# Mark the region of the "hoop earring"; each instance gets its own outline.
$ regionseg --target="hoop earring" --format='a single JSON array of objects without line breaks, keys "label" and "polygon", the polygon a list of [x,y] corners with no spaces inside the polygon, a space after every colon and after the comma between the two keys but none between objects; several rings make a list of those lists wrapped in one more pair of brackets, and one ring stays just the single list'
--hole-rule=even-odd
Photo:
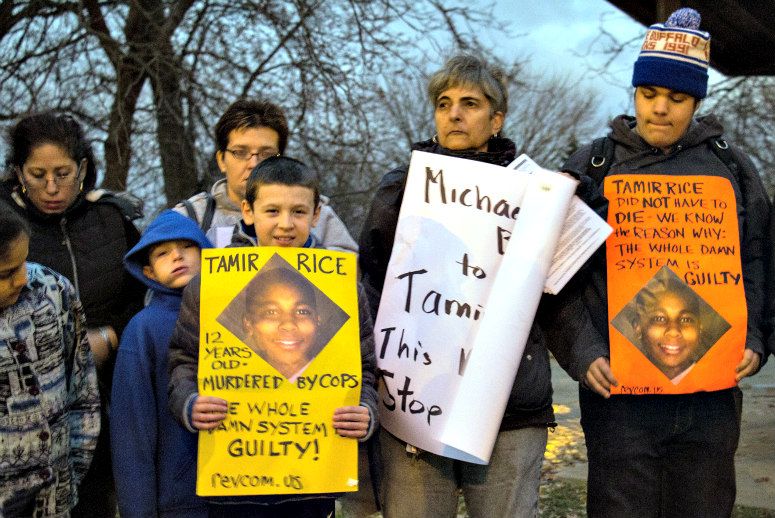
[{"label": "hoop earring", "polygon": [[431,142],[438,144],[438,138],[437,140],[438,134],[434,134],[431,140],[433,141]]},{"label": "hoop earring", "polygon": [[21,188],[21,192],[26,195],[27,191],[27,190],[23,175],[21,168],[18,166],[14,165],[12,167],[17,176],[18,181]]},{"label": "hoop earring", "polygon": [[[83,158],[80,163],[78,167],[77,173],[80,177],[82,169],[86,170],[88,166],[87,158]],[[88,170],[82,178],[80,184],[79,188],[79,192],[83,192],[84,180],[87,173],[88,175]]]}]

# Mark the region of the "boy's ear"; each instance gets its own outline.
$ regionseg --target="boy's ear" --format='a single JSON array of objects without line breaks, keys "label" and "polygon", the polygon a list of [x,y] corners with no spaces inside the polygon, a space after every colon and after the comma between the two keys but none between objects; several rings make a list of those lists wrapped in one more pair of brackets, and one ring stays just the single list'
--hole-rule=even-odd
[{"label": "boy's ear", "polygon": [[247,200],[243,199],[241,203],[241,207],[242,219],[244,220],[245,224],[250,226],[254,224],[255,220],[252,206],[250,204]]},{"label": "boy's ear", "polygon": [[144,276],[152,280],[157,281],[158,281],[157,277],[153,269],[150,265],[144,265],[142,271]]},{"label": "boy's ear", "polygon": [[319,221],[321,209],[321,204],[320,201],[314,211],[312,220],[311,227],[315,227],[318,223]]},{"label": "boy's ear", "polygon": [[215,153],[215,158],[219,169],[221,173],[225,175],[226,171],[226,168],[224,160],[224,152],[217,150]]}]

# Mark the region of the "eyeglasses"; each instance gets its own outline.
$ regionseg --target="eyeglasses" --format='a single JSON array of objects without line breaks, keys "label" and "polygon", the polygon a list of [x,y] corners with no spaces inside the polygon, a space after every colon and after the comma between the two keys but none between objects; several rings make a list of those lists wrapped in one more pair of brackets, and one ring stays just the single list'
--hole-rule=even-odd
[{"label": "eyeglasses", "polygon": [[226,149],[225,151],[229,152],[236,160],[243,161],[249,161],[253,156],[257,157],[259,162],[264,160],[273,156],[280,156],[280,153],[276,149],[270,148],[264,148],[254,153],[244,149]]},{"label": "eyeglasses", "polygon": [[23,172],[24,182],[28,187],[38,189],[45,189],[51,179],[57,187],[62,187],[74,185],[78,182],[82,168],[87,160],[83,159],[75,171],[70,168],[55,170],[50,175],[48,171]]}]

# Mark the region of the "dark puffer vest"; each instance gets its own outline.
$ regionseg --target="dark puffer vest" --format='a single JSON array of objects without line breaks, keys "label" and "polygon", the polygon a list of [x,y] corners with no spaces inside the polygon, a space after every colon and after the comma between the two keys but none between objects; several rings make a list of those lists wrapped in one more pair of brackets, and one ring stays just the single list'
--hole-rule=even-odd
[{"label": "dark puffer vest", "polygon": [[[77,294],[83,304],[89,329],[110,324],[119,336],[132,316],[142,308],[145,288],[125,271],[123,265],[123,255],[139,240],[139,234],[127,215],[122,212],[118,205],[110,200],[111,194],[104,195],[95,201],[89,201],[81,194],[63,214],[49,215],[42,213],[10,183],[0,184],[0,201],[17,211],[31,226],[31,236],[28,260],[42,264],[62,274],[75,286]],[[110,375],[108,371],[100,376],[103,383],[109,383]]]}]

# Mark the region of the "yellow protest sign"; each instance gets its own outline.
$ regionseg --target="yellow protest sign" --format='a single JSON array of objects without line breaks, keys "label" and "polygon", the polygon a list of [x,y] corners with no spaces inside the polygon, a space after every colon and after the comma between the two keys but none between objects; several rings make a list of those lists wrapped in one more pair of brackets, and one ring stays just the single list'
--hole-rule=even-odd
[{"label": "yellow protest sign", "polygon": [[229,405],[228,416],[217,430],[200,432],[196,493],[203,496],[256,495],[353,491],[357,489],[357,441],[337,436],[331,422],[336,407],[358,405],[361,387],[361,366],[355,254],[317,249],[260,247],[203,250],[202,267],[198,385],[200,394],[223,398]]}]

